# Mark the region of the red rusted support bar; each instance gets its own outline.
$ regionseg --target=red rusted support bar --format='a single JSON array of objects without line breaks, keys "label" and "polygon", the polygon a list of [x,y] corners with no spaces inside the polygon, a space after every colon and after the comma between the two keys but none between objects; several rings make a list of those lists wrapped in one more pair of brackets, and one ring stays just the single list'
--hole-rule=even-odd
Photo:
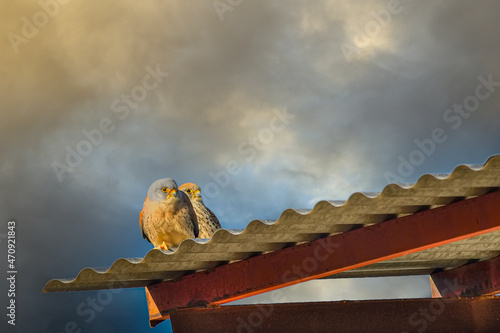
[{"label": "red rusted support bar", "polygon": [[500,292],[500,256],[492,259],[470,264],[460,267],[436,273],[431,275],[431,283],[433,291],[433,297],[458,297],[488,295],[494,295]]},{"label": "red rusted support bar", "polygon": [[490,232],[500,230],[500,191],[489,194],[384,222],[276,251],[212,269],[188,275],[175,280],[163,282],[146,287],[151,327],[168,318],[171,312],[178,308],[221,304],[305,281],[322,277],[386,260]]},{"label": "red rusted support bar", "polygon": [[432,297],[435,298],[442,298],[442,295],[440,293],[433,280],[431,276],[430,278],[431,292]]},{"label": "red rusted support bar", "polygon": [[181,309],[172,313],[171,322],[174,333],[195,332],[215,333],[234,332],[240,333],[263,332],[275,333],[304,332],[316,333],[325,332],[424,332],[454,333],[461,332],[468,333],[481,332],[485,333],[500,332],[500,298],[488,297],[474,298],[388,300],[324,302],[255,305],[223,306],[216,308],[195,308]]}]

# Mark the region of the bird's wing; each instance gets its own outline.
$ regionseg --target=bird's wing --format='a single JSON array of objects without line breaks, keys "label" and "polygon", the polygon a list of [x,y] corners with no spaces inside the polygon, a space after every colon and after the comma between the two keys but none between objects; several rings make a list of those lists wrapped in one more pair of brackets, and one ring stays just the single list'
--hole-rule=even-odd
[{"label": "bird's wing", "polygon": [[220,223],[218,219],[214,213],[213,213],[208,207],[206,208],[209,214],[211,219],[216,225],[218,229],[221,229],[222,228]]},{"label": "bird's wing", "polygon": [[143,208],[140,213],[140,227],[143,238],[151,242],[147,235],[146,234],[144,230],[144,220],[143,222],[145,208],[149,200],[147,196],[146,198],[143,207]]},{"label": "bird's wing", "polygon": [[194,231],[196,239],[197,238],[199,234],[199,229],[197,217],[193,206],[187,194],[186,195],[183,191],[179,192],[182,194],[182,200],[185,202],[188,207],[188,211],[192,221],[193,221]]}]

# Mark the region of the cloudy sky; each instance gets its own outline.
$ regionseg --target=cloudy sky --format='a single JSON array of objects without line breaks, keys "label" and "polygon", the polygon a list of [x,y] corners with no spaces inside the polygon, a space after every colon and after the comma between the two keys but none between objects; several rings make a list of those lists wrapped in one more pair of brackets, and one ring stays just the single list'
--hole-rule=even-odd
[{"label": "cloudy sky", "polygon": [[[40,294],[45,283],[52,278],[75,277],[83,267],[109,267],[117,257],[142,257],[152,246],[141,237],[137,220],[149,185],[158,178],[172,177],[179,183],[196,182],[205,190],[205,199],[226,228],[242,228],[253,219],[276,219],[285,208],[311,208],[320,199],[345,199],[355,191],[379,191],[389,182],[412,182],[426,172],[449,172],[460,163],[481,163],[499,151],[500,91],[499,3],[495,1],[320,1],[122,1],[41,0],[0,3],[0,106],[1,110],[0,135],[0,237],[5,237],[9,218],[17,222],[17,325],[7,332],[64,332],[66,323],[73,321],[83,332],[149,332],[170,330],[168,322],[150,330],[143,288],[124,290],[91,319],[76,312],[77,307],[98,292]],[[384,298],[429,296],[427,276],[408,279],[315,281],[287,290],[286,301]],[[6,238],[0,238],[1,253],[7,252]],[[6,293],[7,285],[2,278],[0,294]],[[265,301],[269,294],[245,301]],[[4,254],[0,267],[7,271]],[[5,309],[7,298],[2,296],[1,307]],[[0,326],[6,327],[5,313]]]}]

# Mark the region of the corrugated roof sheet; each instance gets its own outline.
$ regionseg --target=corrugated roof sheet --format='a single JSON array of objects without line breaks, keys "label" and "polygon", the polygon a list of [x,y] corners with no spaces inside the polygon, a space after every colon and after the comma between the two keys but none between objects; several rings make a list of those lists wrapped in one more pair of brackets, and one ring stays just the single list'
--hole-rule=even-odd
[{"label": "corrugated roof sheet", "polygon": [[[484,165],[460,165],[450,174],[424,175],[414,184],[391,184],[385,187],[381,193],[353,193],[347,201],[319,201],[312,210],[285,210],[277,221],[257,220],[251,221],[244,230],[228,230],[224,229],[217,231],[211,240],[192,239],[184,240],[175,251],[150,250],[144,258],[117,259],[110,268],[102,270],[89,268],[83,269],[74,280],[50,280],[42,291],[47,292],[90,290],[114,288],[144,287],[153,283],[179,277],[196,271],[203,270],[308,241],[385,221],[391,219],[438,207],[498,190],[500,186],[500,155],[492,156]],[[500,231],[467,239],[334,275],[335,278],[427,274],[439,270],[457,267],[472,261],[489,259],[500,255]]]}]

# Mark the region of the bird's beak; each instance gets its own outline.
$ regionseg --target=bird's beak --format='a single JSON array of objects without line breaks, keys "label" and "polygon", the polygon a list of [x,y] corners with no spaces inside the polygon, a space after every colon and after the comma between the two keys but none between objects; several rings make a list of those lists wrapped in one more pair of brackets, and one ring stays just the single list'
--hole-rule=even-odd
[{"label": "bird's beak", "polygon": [[201,194],[200,190],[196,190],[194,194],[196,196],[201,198]]},{"label": "bird's beak", "polygon": [[170,197],[171,196],[177,196],[177,189],[171,189],[169,192],[168,196]]}]

